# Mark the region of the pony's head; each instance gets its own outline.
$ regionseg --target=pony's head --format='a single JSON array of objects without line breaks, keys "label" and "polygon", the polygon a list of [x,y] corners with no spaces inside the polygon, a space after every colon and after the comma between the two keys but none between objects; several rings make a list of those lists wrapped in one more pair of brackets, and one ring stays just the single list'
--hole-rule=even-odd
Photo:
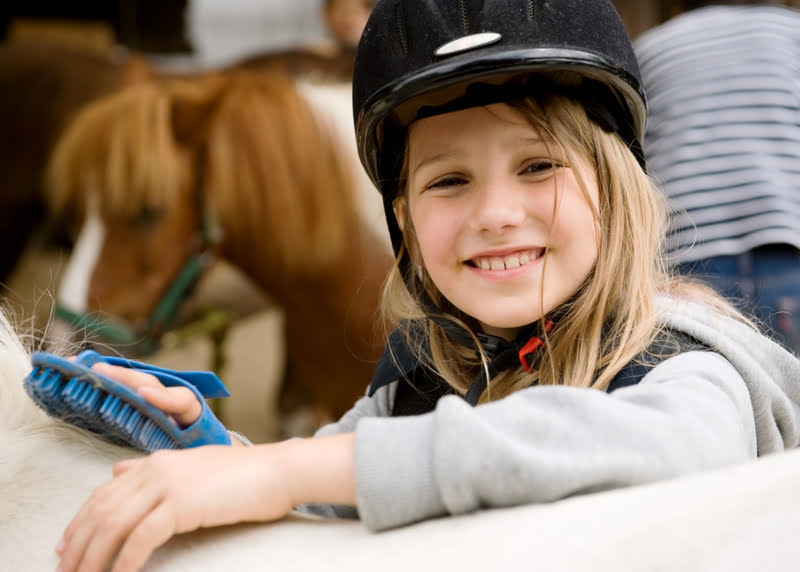
[{"label": "pony's head", "polygon": [[136,84],[85,107],[66,130],[54,150],[46,175],[51,209],[81,221],[81,230],[59,294],[59,313],[113,343],[132,344],[146,332],[156,338],[172,325],[181,302],[213,257],[222,256],[252,274],[252,267],[269,268],[256,279],[279,290],[290,277],[311,276],[336,264],[346,252],[355,216],[355,197],[348,163],[343,161],[325,128],[288,78],[277,71],[257,73],[239,70]]},{"label": "pony's head", "polygon": [[160,83],[149,82],[130,87],[87,106],[75,119],[61,137],[54,151],[47,171],[48,193],[53,212],[58,216],[80,222],[81,229],[75,244],[75,254],[65,272],[62,305],[77,314],[90,310],[108,312],[136,327],[154,308],[153,301],[161,296],[194,245],[186,238],[194,236],[199,227],[198,214],[192,203],[190,152],[176,141],[171,124],[172,111],[169,95]]}]

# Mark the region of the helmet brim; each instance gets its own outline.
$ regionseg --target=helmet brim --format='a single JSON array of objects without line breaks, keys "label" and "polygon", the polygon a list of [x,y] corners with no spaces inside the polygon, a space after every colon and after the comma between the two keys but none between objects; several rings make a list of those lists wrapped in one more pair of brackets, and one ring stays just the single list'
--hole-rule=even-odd
[{"label": "helmet brim", "polygon": [[568,71],[604,84],[624,101],[630,115],[632,133],[641,141],[643,137],[646,123],[645,93],[635,88],[638,83],[625,69],[594,53],[566,48],[529,48],[511,49],[507,48],[495,52],[490,49],[480,57],[453,57],[435,63],[417,72],[400,78],[372,94],[363,105],[356,122],[357,147],[361,161],[374,184],[381,189],[379,158],[382,146],[383,124],[390,116],[396,127],[405,127],[415,119],[417,111],[425,106],[442,104],[455,97],[460,88],[478,82],[500,84],[517,78],[539,73]]}]

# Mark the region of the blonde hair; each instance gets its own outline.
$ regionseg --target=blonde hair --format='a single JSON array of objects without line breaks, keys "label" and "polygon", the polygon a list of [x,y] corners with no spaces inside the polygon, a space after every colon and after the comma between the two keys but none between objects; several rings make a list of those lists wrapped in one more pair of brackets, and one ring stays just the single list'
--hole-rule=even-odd
[{"label": "blonde hair", "polygon": [[[527,373],[520,367],[504,371],[491,380],[480,401],[496,400],[531,384],[588,387],[605,390],[617,372],[649,347],[661,329],[656,300],[658,293],[701,299],[727,314],[741,317],[733,307],[707,287],[668,273],[662,257],[662,245],[668,221],[666,200],[619,136],[605,131],[589,119],[583,106],[578,102],[563,96],[549,95],[505,102],[520,112],[547,141],[563,150],[569,165],[581,156],[591,169],[586,173],[575,172],[586,199],[590,204],[585,177],[595,172],[600,196],[595,215],[599,255],[590,276],[569,301],[559,309],[558,323],[550,334],[541,332],[546,348],[537,370]],[[487,371],[487,357],[452,341],[441,325],[429,319],[419,301],[426,297],[434,303],[444,318],[466,329],[477,343],[475,321],[451,305],[438,291],[420,262],[412,221],[408,217],[403,228],[404,244],[411,259],[411,275],[403,279],[400,253],[384,289],[383,310],[388,322],[400,324],[405,331],[408,344],[423,364],[443,379],[459,393],[465,393],[472,379],[482,368]],[[405,175],[401,175],[399,189],[405,189]],[[405,191],[401,190],[399,200],[405,200]],[[428,336],[419,336],[421,328]]]}]

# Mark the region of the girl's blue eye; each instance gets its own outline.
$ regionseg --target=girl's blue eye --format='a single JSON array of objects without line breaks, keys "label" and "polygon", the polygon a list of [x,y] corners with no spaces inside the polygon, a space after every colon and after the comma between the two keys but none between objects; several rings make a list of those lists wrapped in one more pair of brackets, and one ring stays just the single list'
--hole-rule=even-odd
[{"label": "girl's blue eye", "polygon": [[520,174],[542,174],[564,166],[564,164],[552,159],[536,159],[527,164]]},{"label": "girl's blue eye", "polygon": [[428,189],[445,188],[456,186],[464,183],[465,179],[461,177],[453,175],[449,175],[436,180],[427,186]]}]

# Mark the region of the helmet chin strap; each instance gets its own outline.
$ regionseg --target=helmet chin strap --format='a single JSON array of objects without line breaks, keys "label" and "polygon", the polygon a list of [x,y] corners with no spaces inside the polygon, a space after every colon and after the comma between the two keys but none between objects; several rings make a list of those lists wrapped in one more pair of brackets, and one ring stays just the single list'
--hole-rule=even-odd
[{"label": "helmet chin strap", "polygon": [[555,326],[555,320],[563,314],[565,306],[555,312],[551,318],[544,318],[525,326],[513,340],[509,341],[503,338],[482,332],[475,333],[475,338],[463,327],[444,316],[438,309],[430,298],[426,294],[422,305],[428,319],[439,325],[453,342],[468,348],[479,354],[481,348],[490,360],[486,367],[482,367],[471,383],[464,397],[470,405],[476,405],[491,379],[501,372],[513,367],[520,366],[529,374],[537,368],[545,347],[543,337],[545,333],[550,333]]},{"label": "helmet chin strap", "polygon": [[501,372],[512,367],[521,366],[528,372],[534,371],[538,365],[545,346],[541,336],[543,331],[549,333],[555,327],[555,322],[550,319],[545,319],[543,324],[541,319],[525,327],[514,340],[508,341],[502,338],[478,332],[477,336],[490,359],[486,367],[481,369],[470,385],[464,397],[466,401],[472,405],[476,405],[491,379]]}]

